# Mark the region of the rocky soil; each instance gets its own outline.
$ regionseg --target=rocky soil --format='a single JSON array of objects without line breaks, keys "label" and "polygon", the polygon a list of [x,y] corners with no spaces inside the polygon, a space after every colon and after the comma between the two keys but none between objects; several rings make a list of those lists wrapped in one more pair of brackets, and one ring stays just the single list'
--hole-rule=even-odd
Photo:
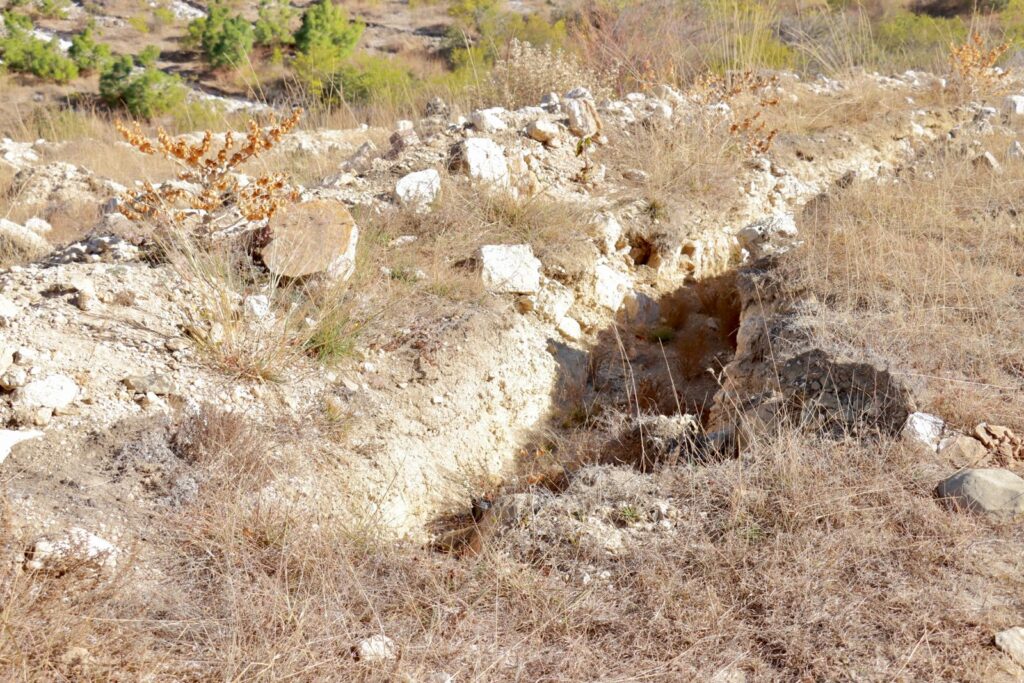
[{"label": "rocky soil", "polygon": [[[515,202],[555,201],[581,217],[567,248],[501,240],[483,244],[465,264],[483,295],[408,317],[409,324],[360,336],[352,355],[329,368],[299,354],[275,382],[235,376],[210,361],[206,345],[230,344],[208,321],[200,343],[194,330],[209,312],[209,298],[172,263],[153,258],[115,208],[122,187],[90,169],[42,160],[59,152],[51,143],[0,141],[0,163],[13,169],[23,201],[93,203],[104,217],[70,245],[50,245],[45,221],[0,222],[0,238],[34,257],[0,272],[0,476],[8,499],[7,525],[12,537],[33,539],[3,559],[36,573],[75,559],[110,566],[130,555],[139,572],[158,572],[159,512],[189,504],[203,485],[203,476],[181,447],[184,432],[212,408],[245,416],[270,434],[272,460],[290,465],[253,497],[253,505],[301,505],[324,510],[325,519],[370,521],[383,536],[464,551],[503,539],[526,561],[568,542],[594,561],[568,570],[583,582],[608,580],[622,551],[698,522],[681,514],[660,484],[663,468],[731,459],[784,423],[797,423],[826,435],[900,435],[945,469],[935,480],[937,497],[960,512],[1013,521],[1024,515],[1024,440],[1004,426],[982,424],[964,434],[919,409],[915,388],[877,361],[824,348],[796,322],[814,304],[781,295],[775,261],[801,241],[797,217],[803,205],[855,180],[877,182],[881,191],[928,149],[969,147],[983,173],[1001,164],[985,147],[995,131],[1013,136],[1014,114],[977,106],[932,106],[937,78],[911,73],[894,78],[865,75],[860,82],[804,81],[784,74],[775,93],[785,102],[834,100],[841,107],[857,89],[873,89],[906,106],[885,117],[780,138],[771,154],[745,158],[732,181],[741,190],[723,205],[684,201],[669,217],[653,216],[643,190],[646,172],[623,152],[653,138],[730,122],[729,107],[709,108],[668,87],[601,101],[582,89],[549,95],[535,106],[453,114],[440,105],[421,120],[398,122],[384,146],[370,130],[297,132],[282,147],[309,155],[343,151],[349,159],[321,185],[302,188],[302,202],[340,202],[361,222],[429,223],[453,191],[508,196]],[[403,254],[420,253],[423,235],[393,235],[369,263],[356,242],[371,239],[361,224],[339,250],[381,288],[394,279]],[[228,293],[240,334],[271,339],[278,302],[273,291]],[[584,439],[587,458],[551,465],[537,452],[553,439]],[[996,646],[1024,666],[1020,627],[994,635]],[[362,659],[394,659],[394,644],[386,639],[357,644]],[[585,167],[576,150],[579,138],[595,140]]]}]

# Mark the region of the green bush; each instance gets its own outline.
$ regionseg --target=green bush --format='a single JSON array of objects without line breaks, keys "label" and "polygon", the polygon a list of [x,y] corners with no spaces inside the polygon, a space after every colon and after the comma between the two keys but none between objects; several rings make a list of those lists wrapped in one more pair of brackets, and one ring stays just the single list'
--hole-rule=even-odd
[{"label": "green bush", "polygon": [[246,62],[254,43],[254,30],[252,24],[239,15],[229,16],[229,8],[222,0],[217,0],[209,6],[208,16],[194,20],[188,26],[188,38],[190,43],[199,46],[205,60],[214,68],[229,67],[237,67]]},{"label": "green bush", "polygon": [[51,19],[63,19],[67,18],[70,2],[67,0],[37,0],[36,5],[37,10],[40,16]]},{"label": "green bush", "polygon": [[297,14],[291,7],[288,0],[261,0],[259,7],[257,20],[254,25],[254,37],[256,45],[275,47],[292,44],[295,40],[290,28]]},{"label": "green bush", "polygon": [[450,65],[456,70],[474,63],[493,64],[505,46],[514,39],[539,47],[549,46],[558,49],[565,45],[567,33],[564,20],[551,23],[538,14],[525,15],[505,10],[501,0],[457,0],[449,9],[449,14],[454,20],[445,39],[445,47]]},{"label": "green bush", "polygon": [[97,43],[94,37],[92,24],[82,32],[72,37],[68,55],[73,61],[81,73],[102,72],[113,58],[109,45],[102,43]]},{"label": "green bush", "polygon": [[380,102],[397,103],[406,99],[413,85],[413,77],[410,71],[402,66],[399,62],[391,58],[367,55],[362,55],[343,65],[335,75],[335,89],[345,101],[352,103]]},{"label": "green bush", "polygon": [[56,38],[51,41],[46,41],[32,36],[32,22],[25,16],[5,11],[3,15],[7,35],[0,39],[0,54],[7,69],[16,72],[31,73],[41,78],[59,83],[69,82],[78,76],[78,68],[73,60],[63,54]]},{"label": "green bush", "polygon": [[365,28],[365,24],[350,21],[346,10],[329,0],[319,0],[303,13],[301,26],[294,36],[295,47],[303,54],[324,57],[336,62],[345,58],[352,54]]},{"label": "green bush", "polygon": [[100,77],[100,95],[109,106],[125,108],[132,116],[149,119],[165,113],[180,105],[184,100],[185,90],[178,77],[170,75],[152,67],[137,67],[131,56],[120,56],[113,60]]},{"label": "green bush", "polygon": [[951,43],[963,42],[967,36],[967,27],[962,20],[956,17],[946,18],[915,14],[905,10],[899,10],[885,17],[877,26],[877,41],[882,48],[891,51],[905,51],[910,52],[924,48],[936,48],[946,51]]},{"label": "green bush", "polygon": [[154,45],[149,45],[139,52],[135,57],[135,61],[139,66],[146,67],[154,66],[160,55],[160,49]]}]

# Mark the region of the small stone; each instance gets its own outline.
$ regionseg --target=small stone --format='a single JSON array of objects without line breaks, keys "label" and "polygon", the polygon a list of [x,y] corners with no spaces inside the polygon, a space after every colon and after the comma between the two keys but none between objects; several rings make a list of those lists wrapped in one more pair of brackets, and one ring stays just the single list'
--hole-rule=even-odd
[{"label": "small stone", "polygon": [[591,233],[594,237],[601,252],[607,255],[615,254],[619,249],[622,241],[623,227],[614,215],[609,213],[600,213],[593,218],[590,225],[592,229]]},{"label": "small stone", "polygon": [[431,400],[434,405],[440,405],[444,404],[444,397],[440,395],[434,395]]},{"label": "small stone", "polygon": [[566,101],[564,108],[568,116],[569,128],[570,132],[580,138],[592,138],[601,132],[602,124],[597,112],[591,100],[580,98],[573,98]]},{"label": "small stone", "polygon": [[59,570],[71,564],[85,561],[104,569],[111,569],[116,566],[118,551],[110,542],[78,527],[72,527],[64,534],[58,538],[46,537],[37,540],[28,554],[25,568],[32,571],[51,570]]},{"label": "small stone", "polygon": [[927,413],[916,412],[909,415],[901,433],[904,439],[911,443],[922,445],[935,453],[938,449],[940,441],[945,428],[945,423],[941,418]]},{"label": "small stone", "polygon": [[986,462],[988,451],[983,443],[976,439],[960,433],[941,439],[938,448],[939,454],[945,462],[956,468],[973,467]]},{"label": "small stone", "polygon": [[171,394],[173,391],[173,386],[169,377],[163,374],[155,373],[150,375],[131,376],[124,379],[124,382],[128,389],[136,393],[143,394],[147,394],[151,393],[160,396]]},{"label": "small stone", "polygon": [[426,209],[437,197],[441,188],[441,176],[434,168],[407,174],[396,183],[395,194],[400,204],[417,210]]},{"label": "small stone", "polygon": [[1001,165],[992,153],[986,150],[983,154],[974,159],[973,163],[977,167],[983,168],[995,172],[1001,171]]},{"label": "small stone", "polygon": [[260,252],[265,265],[273,274],[291,278],[297,278],[324,272],[330,279],[345,281],[354,273],[359,231],[350,213],[341,202],[326,200],[315,200],[290,207],[287,211],[277,212],[270,221],[269,227],[273,238]]},{"label": "small stone", "polygon": [[995,643],[998,649],[1010,656],[1018,665],[1024,667],[1024,627],[1015,627],[999,632],[995,637]]},{"label": "small stone", "polygon": [[38,438],[43,436],[43,432],[32,430],[26,430],[22,431],[16,430],[0,430],[0,464],[2,464],[9,455],[14,447],[22,442]]},{"label": "small stone", "polygon": [[557,326],[558,332],[568,339],[574,341],[578,341],[582,336],[582,330],[580,324],[573,318],[566,316],[560,320]]},{"label": "small stone", "polygon": [[245,316],[251,319],[260,320],[266,318],[270,313],[271,307],[269,297],[265,295],[251,295],[243,298],[243,312]]},{"label": "small stone", "polygon": [[67,407],[79,395],[79,388],[72,378],[56,373],[44,379],[31,382],[19,389],[16,400],[21,405],[34,408],[43,407],[59,411]]},{"label": "small stone", "polygon": [[508,126],[502,118],[502,115],[506,113],[506,109],[499,107],[487,108],[489,109],[476,110],[469,115],[469,121],[478,131],[489,133],[506,130]]},{"label": "small stone", "polygon": [[1002,107],[1004,115],[1011,118],[1024,116],[1024,95],[1009,95],[1004,98]]},{"label": "small stone", "polygon": [[0,319],[12,321],[16,318],[20,311],[20,309],[13,301],[2,295],[0,295]]},{"label": "small stone", "polygon": [[940,483],[936,490],[936,494],[944,503],[953,508],[1002,519],[1012,519],[1024,513],[1024,479],[1007,470],[1001,469],[969,469],[958,472]]},{"label": "small stone", "polygon": [[385,635],[375,635],[360,641],[355,648],[355,654],[358,661],[373,662],[389,661],[397,659],[396,647],[394,641]]},{"label": "small stone", "polygon": [[24,386],[27,382],[28,376],[26,369],[19,367],[12,367],[0,376],[0,387],[8,392]]},{"label": "small stone", "polygon": [[572,289],[554,280],[545,280],[531,304],[532,309],[537,311],[541,316],[553,322],[561,320],[568,312],[575,302],[575,295]]},{"label": "small stone", "polygon": [[540,287],[540,276],[541,263],[534,255],[530,245],[486,245],[480,248],[480,258],[482,266],[482,278],[485,286],[489,291],[501,293],[530,294],[536,293]]},{"label": "small stone", "polygon": [[622,304],[627,292],[631,289],[631,282],[627,276],[606,262],[598,262],[594,269],[594,298],[596,303],[614,312],[618,310]]},{"label": "small stone", "polygon": [[547,145],[553,146],[558,139],[560,130],[556,123],[543,119],[537,119],[528,124],[526,131],[527,135],[532,139]]},{"label": "small stone", "polygon": [[176,352],[184,350],[188,347],[188,341],[183,338],[169,338],[165,343],[165,348],[171,352]]}]

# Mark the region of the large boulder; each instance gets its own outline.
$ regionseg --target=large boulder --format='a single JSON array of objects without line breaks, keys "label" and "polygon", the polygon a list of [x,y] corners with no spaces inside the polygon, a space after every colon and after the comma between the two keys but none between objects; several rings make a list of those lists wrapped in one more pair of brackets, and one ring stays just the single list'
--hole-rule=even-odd
[{"label": "large boulder", "polygon": [[275,214],[269,223],[270,240],[259,252],[264,263],[273,274],[284,277],[295,278],[322,273],[333,279],[346,280],[354,273],[358,235],[358,229],[349,211],[339,202],[327,200],[317,200],[296,205]]},{"label": "large boulder", "polygon": [[1012,519],[1024,514],[1024,479],[1010,471],[1002,469],[965,469],[941,482],[936,489],[936,495],[950,507],[1000,519]]}]

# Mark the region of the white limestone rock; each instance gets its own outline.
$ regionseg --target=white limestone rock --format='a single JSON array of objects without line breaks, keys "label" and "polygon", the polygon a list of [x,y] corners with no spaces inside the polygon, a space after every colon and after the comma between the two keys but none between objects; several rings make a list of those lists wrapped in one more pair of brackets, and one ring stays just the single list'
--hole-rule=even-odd
[{"label": "white limestone rock", "polygon": [[25,568],[34,571],[50,570],[57,571],[70,565],[86,562],[99,568],[109,570],[116,567],[119,551],[112,543],[82,528],[72,527],[59,537],[45,537],[36,541],[28,554]]},{"label": "white limestone rock", "polygon": [[79,387],[72,378],[61,374],[55,374],[44,379],[30,382],[18,390],[15,401],[18,405],[31,409],[36,408],[49,408],[55,411],[63,410],[75,400],[79,394]]},{"label": "white limestone rock", "polygon": [[500,293],[535,294],[540,290],[541,263],[534,255],[530,245],[486,245],[481,247],[480,254],[483,282],[488,291]]},{"label": "white limestone rock", "polygon": [[466,172],[471,178],[503,187],[508,186],[510,178],[509,168],[504,151],[497,143],[487,138],[471,137],[459,144],[454,151],[453,166]]},{"label": "white limestone rock", "polygon": [[396,183],[395,194],[400,204],[417,210],[425,210],[435,200],[441,189],[441,178],[439,172],[435,169],[426,169],[421,171],[411,173],[404,176]]},{"label": "white limestone rock", "polygon": [[945,429],[945,422],[937,416],[921,412],[916,412],[909,415],[902,430],[902,435],[904,439],[913,444],[922,445],[932,452],[937,452]]}]

